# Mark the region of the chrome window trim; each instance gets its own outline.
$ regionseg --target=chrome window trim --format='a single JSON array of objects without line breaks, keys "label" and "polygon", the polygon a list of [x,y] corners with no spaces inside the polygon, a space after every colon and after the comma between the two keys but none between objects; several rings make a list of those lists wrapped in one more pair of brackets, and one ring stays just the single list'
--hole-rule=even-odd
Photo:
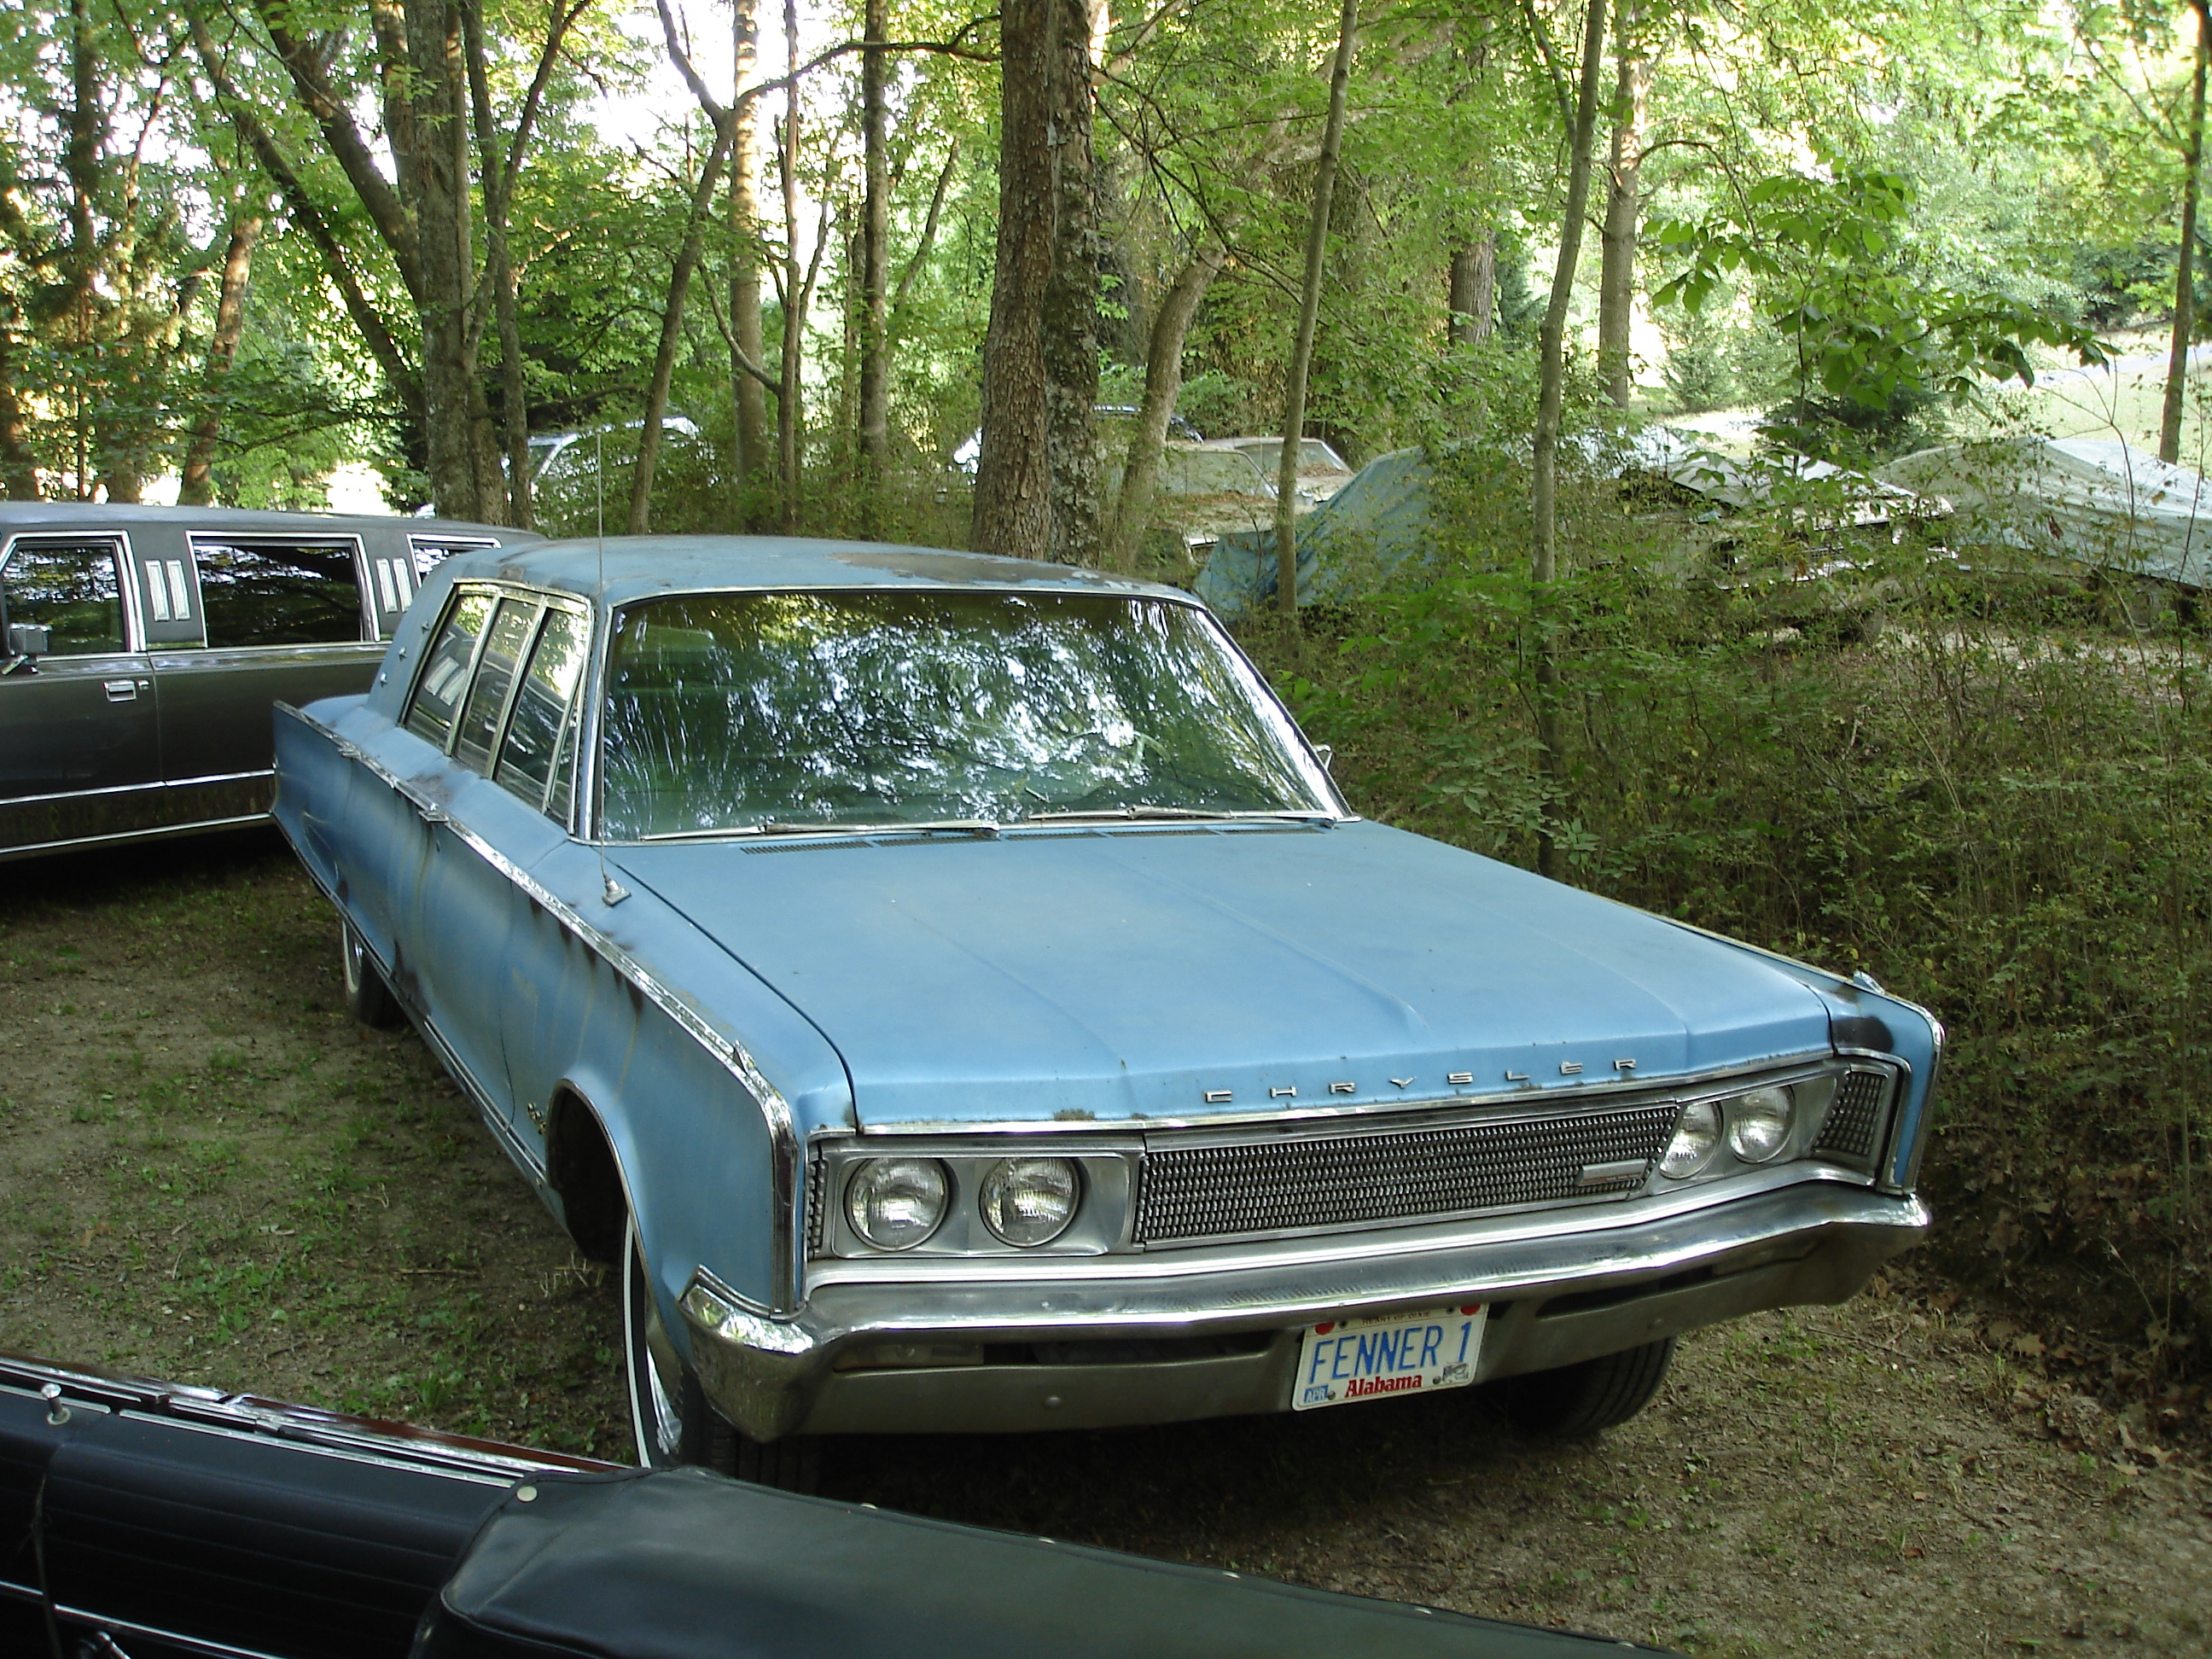
[{"label": "chrome window trim", "polygon": [[[347,643],[363,644],[388,643],[380,629],[374,588],[361,533],[333,532],[293,534],[271,529],[241,532],[234,534],[215,529],[187,530],[185,538],[195,589],[200,603],[201,647],[180,646],[185,650],[233,651],[276,648],[323,648]],[[204,586],[199,573],[200,544],[203,541],[245,547],[258,543],[273,546],[346,547],[351,550],[359,619],[357,636],[353,641],[325,641],[305,647],[214,646],[209,639]]]},{"label": "chrome window trim", "polygon": [[[541,602],[517,665],[515,677],[498,719],[495,737],[487,751],[489,767],[482,775],[504,788],[496,777],[512,716],[549,617],[556,611],[580,617],[586,630],[584,659],[587,666],[592,643],[593,618],[591,608],[559,590],[531,590]],[[562,743],[568,733],[578,700],[585,690],[583,670],[580,668],[578,684],[564,710],[551,750],[553,760],[535,803],[511,788],[507,791],[544,815],[555,778],[558,775]]]},{"label": "chrome window trim", "polygon": [[148,644],[141,586],[144,568],[134,554],[127,531],[94,530],[81,533],[58,531],[30,530],[12,532],[0,546],[0,582],[4,582],[6,570],[20,545],[43,543],[80,545],[94,541],[108,543],[117,561],[117,579],[124,622],[125,644],[121,651],[50,654],[65,661],[106,656],[149,655],[155,648]]},{"label": "chrome window trim", "polygon": [[[914,583],[795,584],[730,584],[668,588],[639,595],[617,606],[608,602],[604,585],[596,594],[595,609],[605,611],[604,646],[611,651],[617,618],[631,607],[667,600],[726,594],[980,592],[1016,595],[1046,593],[1148,600],[1194,611],[1231,660],[1232,668],[1255,697],[1265,723],[1325,809],[1316,809],[1313,822],[1358,823],[1330,775],[1273,689],[1206,605],[1192,595],[1106,582],[1030,583],[975,581],[935,589]],[[604,805],[600,793],[599,711],[605,698],[601,695],[590,697],[592,776],[588,812],[580,818],[579,839],[600,847],[648,844],[641,842],[610,840],[603,833]],[[603,692],[605,665],[604,650],[592,663],[591,686]],[[738,831],[714,831],[684,838],[688,842],[720,842],[737,838]],[[1255,813],[1249,821],[1269,822],[1267,813]],[[851,834],[848,830],[824,830],[823,835]],[[1234,817],[1218,822],[1231,824],[1249,821]]]},{"label": "chrome window trim", "polygon": [[[497,757],[532,650],[548,607],[540,594],[530,589],[503,595],[489,619],[471,665],[471,671],[448,741],[447,757],[473,774],[489,780],[496,768]],[[532,607],[514,665],[514,673],[487,733],[483,767],[471,766],[458,752],[458,734],[471,703],[489,639],[499,622],[501,612],[508,603]]]},{"label": "chrome window trim", "polygon": [[[798,1197],[804,1186],[802,1154],[790,1107],[738,1038],[725,1034],[682,994],[663,984],[622,946],[462,822],[449,815],[443,827],[538,904],[699,1043],[751,1097],[765,1121],[771,1148],[771,1212],[779,1220],[771,1241],[771,1274],[775,1285],[775,1316],[792,1317],[799,1310],[800,1247]],[[348,757],[417,808],[444,807],[321,721],[287,703],[275,707],[330,739]]]}]

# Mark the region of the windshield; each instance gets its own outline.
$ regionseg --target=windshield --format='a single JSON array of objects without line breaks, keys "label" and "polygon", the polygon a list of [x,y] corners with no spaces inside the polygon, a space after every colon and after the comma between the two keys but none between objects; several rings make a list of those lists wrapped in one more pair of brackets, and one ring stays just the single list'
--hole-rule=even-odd
[{"label": "windshield", "polygon": [[1061,815],[1334,814],[1307,760],[1292,752],[1279,716],[1261,705],[1258,685],[1199,611],[1153,599],[1099,594],[801,592],[685,596],[634,605],[621,614],[611,643],[602,738],[602,820],[611,838],[637,839],[811,825],[1019,821]]}]

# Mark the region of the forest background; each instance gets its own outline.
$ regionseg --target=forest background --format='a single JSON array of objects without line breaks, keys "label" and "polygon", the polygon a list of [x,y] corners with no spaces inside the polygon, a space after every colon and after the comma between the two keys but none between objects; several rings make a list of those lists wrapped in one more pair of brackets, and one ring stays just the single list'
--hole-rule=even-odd
[{"label": "forest background", "polygon": [[1942,1119],[1925,1176],[1944,1215],[1929,1279],[2022,1300],[2039,1357],[2181,1429],[2203,1429],[2212,1363],[2212,1175],[2203,1150],[2212,919],[2212,755],[2204,622],[2194,593],[1923,535],[1860,538],[1840,564],[1810,499],[1702,538],[1681,506],[1622,492],[1608,460],[1645,421],[1733,409],[1762,453],[1869,464],[1930,444],[2033,430],[2051,410],[2024,390],[2038,365],[2137,349],[2173,354],[2178,370],[2099,416],[2118,434],[2201,464],[2209,426],[2181,358],[2209,308],[2196,200],[2206,83],[2204,7],[1922,0],[1859,8],[1727,0],[1037,0],[994,15],[953,0],[30,0],[0,15],[0,487],[6,495],[324,507],[334,471],[373,466],[391,506],[552,530],[770,530],[978,546],[1191,580],[1156,490],[1170,416],[1224,435],[1303,429],[1359,462],[1418,444],[1437,477],[1431,544],[1416,564],[1240,628],[1365,812],[1890,985],[1950,1023]]}]

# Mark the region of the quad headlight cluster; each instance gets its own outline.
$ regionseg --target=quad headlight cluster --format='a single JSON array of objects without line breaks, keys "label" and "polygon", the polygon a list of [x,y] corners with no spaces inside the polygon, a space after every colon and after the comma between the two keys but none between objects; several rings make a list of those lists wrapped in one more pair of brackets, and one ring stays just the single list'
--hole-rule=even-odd
[{"label": "quad headlight cluster", "polygon": [[1659,1161],[1660,1174],[1674,1182],[1686,1181],[1712,1169],[1724,1149],[1734,1164],[1759,1166],[1803,1155],[1835,1096],[1838,1080],[1832,1074],[1693,1100],[1686,1104],[1673,1137]]},{"label": "quad headlight cluster", "polygon": [[[853,1165],[845,1177],[844,1216],[856,1237],[875,1249],[898,1252],[921,1244],[936,1234],[953,1206],[957,1185],[945,1161],[928,1157],[869,1158]],[[1000,1158],[982,1169],[972,1200],[977,1217],[998,1243],[1018,1249],[1034,1249],[1052,1243],[1067,1232],[1083,1204],[1084,1183],[1077,1160],[1048,1156]]]}]

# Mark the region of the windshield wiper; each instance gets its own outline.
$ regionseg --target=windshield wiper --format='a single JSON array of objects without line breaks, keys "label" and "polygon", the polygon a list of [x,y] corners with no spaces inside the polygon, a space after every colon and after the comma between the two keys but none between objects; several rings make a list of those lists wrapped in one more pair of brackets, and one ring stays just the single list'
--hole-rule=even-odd
[{"label": "windshield wiper", "polygon": [[865,835],[938,832],[997,836],[1002,826],[992,820],[981,818],[948,818],[945,819],[883,823],[801,822],[766,819],[755,825],[740,827],[728,833],[744,835],[788,836],[826,834]]},{"label": "windshield wiper", "polygon": [[1245,820],[1334,821],[1336,814],[1327,811],[1299,809],[1260,809],[1229,811],[1161,805],[1081,810],[1025,814],[1017,824],[1066,822],[1140,823],[1149,821],[1181,821],[1230,822]]}]

